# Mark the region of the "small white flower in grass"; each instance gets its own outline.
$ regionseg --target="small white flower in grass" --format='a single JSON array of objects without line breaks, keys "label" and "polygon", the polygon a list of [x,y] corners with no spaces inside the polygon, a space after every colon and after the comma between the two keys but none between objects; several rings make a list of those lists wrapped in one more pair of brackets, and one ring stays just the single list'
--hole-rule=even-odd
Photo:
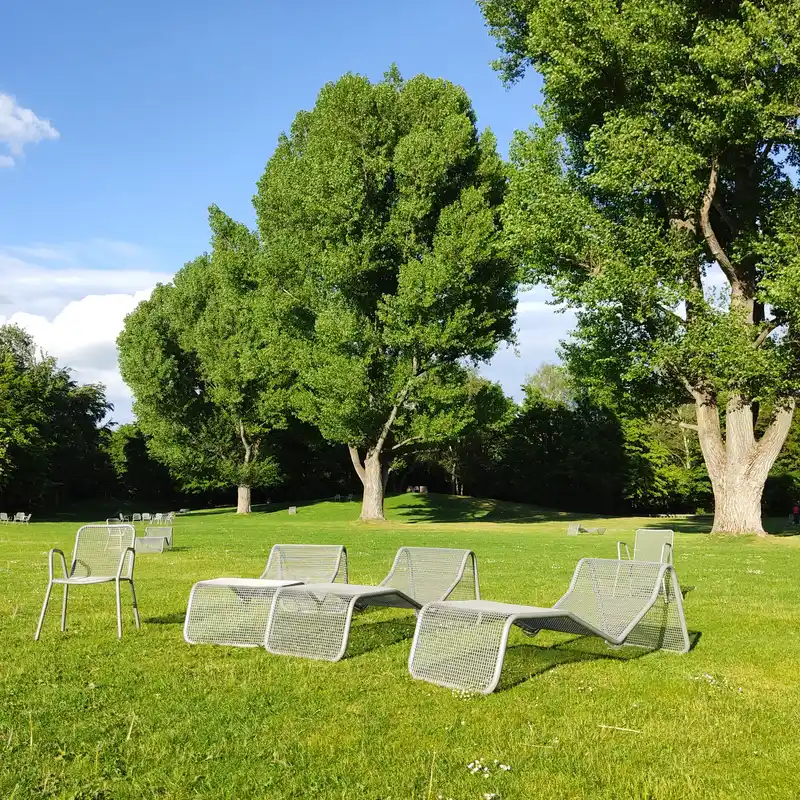
[{"label": "small white flower in grass", "polygon": [[496,793],[484,793],[482,796],[483,800],[500,800],[500,795]]},{"label": "small white flower in grass", "polygon": [[506,771],[511,771],[511,766],[504,764],[500,764],[499,767],[501,770]]}]

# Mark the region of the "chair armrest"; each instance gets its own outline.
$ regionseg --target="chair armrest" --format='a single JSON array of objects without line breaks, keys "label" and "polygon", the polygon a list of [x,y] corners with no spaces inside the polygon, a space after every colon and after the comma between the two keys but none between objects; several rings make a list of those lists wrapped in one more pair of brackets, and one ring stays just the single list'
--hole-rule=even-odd
[{"label": "chair armrest", "polygon": [[668,542],[664,542],[662,546],[661,557],[661,563],[666,563],[671,565],[673,562],[673,548],[672,544]]},{"label": "chair armrest", "polygon": [[68,578],[68,575],[65,556],[62,550],[53,547],[48,554],[48,560],[49,580],[52,581],[54,577],[54,555],[56,554],[60,555],[64,578]]},{"label": "chair armrest", "polygon": [[132,577],[135,564],[135,549],[132,547],[127,547],[123,552],[121,557],[119,563],[116,575],[116,580],[120,579],[124,570],[126,559],[129,553],[131,558],[130,565],[129,576]]},{"label": "chair armrest", "polygon": [[630,551],[627,543],[618,540],[617,544],[618,556],[618,560],[622,560],[623,556],[622,555],[622,549],[624,548],[626,556],[629,561],[631,557],[630,555]]}]

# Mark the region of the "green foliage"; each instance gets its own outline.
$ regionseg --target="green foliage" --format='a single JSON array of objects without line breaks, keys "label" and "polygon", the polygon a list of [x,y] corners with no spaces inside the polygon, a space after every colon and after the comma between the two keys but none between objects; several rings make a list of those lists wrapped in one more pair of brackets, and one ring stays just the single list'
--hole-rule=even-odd
[{"label": "green foliage", "polygon": [[[529,65],[544,75],[544,125],[516,138],[511,153],[514,166],[504,219],[511,243],[525,264],[527,280],[548,282],[558,300],[582,309],[575,343],[566,352],[618,395],[649,408],[673,404],[687,383],[713,400],[733,392],[760,402],[798,393],[800,282],[798,191],[789,171],[800,155],[797,121],[800,90],[800,4],[795,0],[723,3],[651,0],[622,4],[607,0],[481,0],[483,11],[506,56],[498,64],[507,80],[517,80]],[[728,280],[724,290],[714,291],[710,270],[717,263]],[[587,350],[580,359],[575,347]]]},{"label": "green foliage", "polygon": [[149,451],[170,469],[171,474],[188,490],[198,491],[235,485],[268,486],[279,480],[278,466],[270,453],[269,432],[284,426],[289,395],[285,343],[274,319],[264,313],[266,301],[259,289],[256,274],[259,246],[256,236],[212,206],[209,216],[212,233],[212,252],[187,264],[176,276],[173,284],[157,287],[149,301],[140,304],[128,318],[118,341],[122,376],[133,390],[138,424],[147,439]]},{"label": "green foliage", "polygon": [[66,499],[83,500],[105,490],[110,482],[110,472],[101,447],[108,433],[103,421],[110,407],[106,401],[104,387],[97,385],[79,385],[71,379],[69,370],[59,368],[54,358],[38,353],[31,336],[17,326],[6,325],[0,327],[0,494],[6,502],[28,508],[55,504]]},{"label": "green foliage", "polygon": [[258,186],[255,202],[263,247],[262,280],[270,292],[271,312],[299,343],[295,358],[298,377],[294,399],[301,417],[317,426],[327,440],[373,449],[386,433],[394,446],[449,437],[468,424],[453,405],[465,378],[461,363],[489,358],[500,340],[511,338],[515,303],[514,268],[505,255],[498,217],[506,176],[491,133],[477,134],[474,113],[465,92],[447,81],[420,76],[404,83],[394,69],[377,85],[350,73],[322,89],[313,110],[298,114],[288,135],[282,136]]}]

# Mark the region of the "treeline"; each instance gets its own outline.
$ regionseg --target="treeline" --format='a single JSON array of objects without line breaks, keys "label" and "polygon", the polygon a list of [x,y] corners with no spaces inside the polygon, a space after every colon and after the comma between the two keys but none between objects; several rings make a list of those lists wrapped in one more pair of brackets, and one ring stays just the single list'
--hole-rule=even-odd
[{"label": "treeline", "polygon": [[[458,436],[421,449],[394,464],[388,480],[389,491],[402,492],[409,485],[426,484],[431,490],[498,498],[569,510],[609,513],[710,510],[713,496],[694,431],[687,424],[692,409],[680,407],[656,418],[631,418],[591,400],[562,367],[544,365],[526,382],[521,404],[505,396],[500,386],[470,374],[467,387],[474,421]],[[38,352],[29,334],[12,325],[0,327],[0,507],[11,513],[22,510],[45,514],[88,505],[112,512],[123,509],[233,504],[237,490],[211,489],[190,481],[182,483],[152,454],[146,438],[136,424],[115,425],[106,421],[110,408],[101,385],[79,385],[51,358]],[[276,483],[268,489],[255,490],[252,501],[308,501],[340,494],[360,493],[360,484],[351,467],[346,446],[326,443],[314,427],[293,418],[274,437],[271,454],[276,466]],[[796,423],[768,482],[763,502],[767,513],[783,514],[800,494],[800,424]]]}]

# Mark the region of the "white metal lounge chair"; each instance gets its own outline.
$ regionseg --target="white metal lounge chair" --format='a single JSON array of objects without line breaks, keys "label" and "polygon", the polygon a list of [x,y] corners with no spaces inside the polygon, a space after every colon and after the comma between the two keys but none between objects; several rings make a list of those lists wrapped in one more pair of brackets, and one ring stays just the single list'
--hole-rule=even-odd
[{"label": "white metal lounge chair", "polygon": [[26,520],[26,516],[24,512],[18,512],[14,517],[14,522],[24,523]]},{"label": "white metal lounge chair", "polygon": [[567,536],[577,536],[581,534],[595,534],[600,535],[604,534],[606,529],[603,527],[585,528],[579,523],[571,523],[568,527]]},{"label": "white metal lounge chair", "polygon": [[[635,536],[634,550],[632,559],[636,561],[645,561],[669,564],[673,564],[674,531],[670,529],[645,529],[637,529]],[[632,558],[628,545],[620,540],[617,544],[618,559],[623,559],[623,549],[628,560]]]},{"label": "white metal lounge chair", "polygon": [[[64,589],[61,619],[61,631],[66,630],[68,591],[70,586],[115,582],[118,639],[122,637],[122,628],[120,586],[121,582],[128,582],[131,590],[135,623],[139,629],[140,623],[133,580],[135,561],[134,541],[135,531],[132,525],[105,526],[101,525],[85,525],[78,530],[71,564],[68,571],[63,550],[51,549],[48,556],[49,578],[44,602],[35,635],[35,640],[39,639],[53,584],[63,585]],[[63,577],[55,577],[54,554],[60,555]]]},{"label": "white metal lounge chair", "polygon": [[479,598],[477,563],[474,553],[469,550],[417,547],[401,547],[397,553],[389,574],[378,586],[359,585],[311,584],[291,586],[277,590],[270,615],[264,644],[271,653],[334,661],[340,660],[346,652],[353,612],[369,606],[386,606],[419,610],[426,602],[449,598]]},{"label": "white metal lounge chair", "polygon": [[8,514],[4,512],[0,512],[0,523],[8,524],[11,520],[8,515]]},{"label": "white metal lounge chair", "polygon": [[149,526],[145,528],[145,536],[135,538],[135,549],[137,553],[161,553],[172,548],[172,539],[173,531],[172,527],[157,527]]},{"label": "white metal lounge chair", "polygon": [[222,577],[198,582],[191,589],[184,627],[184,640],[191,644],[205,643],[245,647],[263,647],[268,616],[276,590],[283,586],[298,584],[306,581],[347,582],[347,556],[345,547],[337,545],[295,545],[276,544],[272,547],[266,567],[259,579]]},{"label": "white metal lounge chair", "polygon": [[674,568],[666,564],[608,559],[583,559],[578,563],[567,593],[551,608],[481,601],[427,603],[419,615],[409,661],[409,670],[412,677],[450,688],[488,694],[495,689],[499,681],[511,625],[516,625],[531,636],[544,629],[600,637],[613,646],[628,645],[686,653],[690,645],[682,605],[682,596]]}]

